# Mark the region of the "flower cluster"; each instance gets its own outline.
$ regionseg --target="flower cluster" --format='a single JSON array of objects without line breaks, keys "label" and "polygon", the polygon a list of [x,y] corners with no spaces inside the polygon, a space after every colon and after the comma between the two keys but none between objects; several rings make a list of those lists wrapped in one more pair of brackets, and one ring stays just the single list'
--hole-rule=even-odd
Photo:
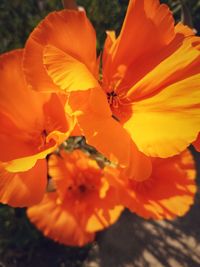
[{"label": "flower cluster", "polygon": [[[171,219],[185,214],[193,202],[196,190],[195,179],[196,173],[194,160],[187,147],[192,143],[199,152],[200,143],[200,38],[194,35],[193,30],[180,23],[175,25],[173,17],[168,7],[157,0],[130,0],[122,28],[118,36],[108,30],[103,52],[100,56],[96,56],[96,37],[95,32],[84,11],[66,10],[50,13],[31,33],[23,49],[11,51],[0,56],[0,152],[0,202],[16,207],[28,207],[27,214],[31,221],[46,235],[63,244],[81,246],[93,240],[96,232],[114,223],[125,208],[145,218],[162,219]],[[84,136],[89,146],[84,152],[80,145],[77,149],[69,150],[69,137],[75,140],[75,136]],[[101,165],[91,152],[98,150],[101,160]]]}]

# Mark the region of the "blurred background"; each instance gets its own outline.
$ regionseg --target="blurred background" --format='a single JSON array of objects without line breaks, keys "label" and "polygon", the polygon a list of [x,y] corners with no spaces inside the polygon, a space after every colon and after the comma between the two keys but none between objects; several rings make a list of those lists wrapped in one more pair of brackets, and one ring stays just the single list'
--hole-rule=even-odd
[{"label": "blurred background", "polygon": [[[123,214],[117,223],[105,231],[98,233],[95,242],[82,248],[72,248],[60,245],[42,236],[29,222],[25,214],[25,209],[14,209],[4,205],[0,205],[0,267],[150,267],[200,267],[200,194],[197,192],[195,204],[186,216],[172,221],[164,221],[160,222],[150,221],[146,221],[127,211]],[[61,0],[0,0],[0,53],[23,47],[29,34],[42,18],[43,18],[51,11],[62,9]],[[98,52],[102,49],[105,36],[105,30],[115,30],[119,32],[125,13],[128,4],[128,0],[107,0],[103,1],[97,0],[81,0],[77,3],[84,7],[97,32],[97,46]],[[200,33],[200,0],[189,0],[185,1],[189,12],[185,13],[186,20]],[[176,21],[180,20],[183,13],[181,10],[180,1],[172,0],[160,1],[167,3],[173,11]],[[200,158],[199,154],[193,151],[198,167],[198,177],[197,181],[199,184],[200,170]]]},{"label": "blurred background", "polygon": [[[32,30],[39,22],[43,18],[51,11],[58,10],[62,8],[61,0],[28,0],[30,1],[22,0],[0,0],[0,51],[1,53],[10,50],[14,48],[23,47],[24,44],[29,34]],[[102,48],[105,37],[105,30],[115,30],[118,32],[122,23],[128,3],[128,0],[111,0],[113,1],[106,0],[102,1],[98,0],[80,0],[76,2],[87,10],[88,16],[92,22],[96,30],[98,42],[98,49]],[[200,32],[200,0],[185,0],[186,3],[190,12],[194,27]],[[181,11],[180,0],[162,0],[161,2],[167,3],[170,6],[174,13],[176,20],[180,20],[181,16]]]}]

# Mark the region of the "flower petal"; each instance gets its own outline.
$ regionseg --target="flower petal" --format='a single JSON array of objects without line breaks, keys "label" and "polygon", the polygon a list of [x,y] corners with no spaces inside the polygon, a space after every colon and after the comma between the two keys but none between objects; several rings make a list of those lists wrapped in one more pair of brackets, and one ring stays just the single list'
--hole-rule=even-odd
[{"label": "flower petal", "polygon": [[116,35],[115,31],[106,31],[106,39],[104,45],[103,54],[102,58],[103,66],[106,66],[106,62],[107,58],[109,61],[110,52],[111,54],[111,49],[113,45],[116,40]]},{"label": "flower petal", "polygon": [[82,63],[82,64],[86,65],[90,72],[96,75],[97,71],[96,60],[96,36],[93,28],[86,16],[85,12],[81,12],[69,10],[62,10],[64,11],[54,12],[48,15],[35,29],[31,34],[25,46],[24,63],[24,69],[26,78],[29,84],[36,90],[47,91],[58,90],[57,86],[53,84],[43,65],[43,52],[46,45],[52,45],[66,53]]},{"label": "flower petal", "polygon": [[17,127],[13,120],[2,112],[2,109],[0,112],[0,123],[1,127],[0,132],[0,161],[6,162],[17,158],[26,156],[31,155],[35,153],[35,147],[33,143],[26,141],[30,140],[25,133],[24,129],[21,130]]},{"label": "flower petal", "polygon": [[128,134],[116,120],[111,117],[111,113],[108,105],[106,97],[101,88],[96,88],[84,93],[85,92],[71,94],[69,99],[69,103],[72,109],[72,110],[76,111],[79,126],[87,140],[88,144],[93,146],[107,157],[114,161],[118,161],[122,164],[128,164],[130,155],[130,145],[131,141]]},{"label": "flower petal", "polygon": [[199,101],[200,97],[200,76],[198,74],[167,87],[163,91],[152,97],[139,102],[135,103],[133,107],[133,115],[124,125],[131,135],[134,141],[142,152],[149,156],[168,157],[180,153],[196,139],[200,129],[200,105]]},{"label": "flower petal", "polygon": [[[174,22],[173,17],[168,7],[164,4],[160,5],[158,0],[130,0],[126,16],[120,34],[110,51],[110,56],[103,65],[103,72],[105,80],[115,84],[115,80],[118,79],[117,74],[120,66],[125,66],[128,70],[132,65],[131,74],[133,78],[132,83],[135,77],[135,72],[137,73],[138,62],[140,58],[140,66],[145,69],[146,62],[150,55],[154,55],[170,42],[174,37],[175,34],[174,29]],[[122,87],[124,87],[126,83],[126,77],[124,77],[125,81]]]},{"label": "flower petal", "polygon": [[96,232],[104,229],[115,223],[119,218],[121,214],[124,209],[124,207],[120,205],[119,205],[115,207],[114,208],[107,211],[107,216],[105,216],[105,214],[104,210],[97,210],[96,213],[91,216],[88,221],[86,226],[86,230],[89,232]]},{"label": "flower petal", "polygon": [[62,143],[69,135],[69,132],[65,133],[61,133],[57,131],[54,131],[49,134],[46,139],[47,139],[47,143],[48,147],[42,151],[26,157],[22,157],[6,162],[5,165],[6,170],[10,172],[17,172],[26,171],[33,167],[36,164],[37,160],[46,158],[47,155],[53,152],[57,149],[58,145]]},{"label": "flower petal", "polygon": [[153,61],[157,60],[157,64],[147,72],[145,76],[140,76],[140,80],[135,83],[127,92],[127,98],[132,101],[135,101],[149,97],[165,89],[165,87],[199,73],[200,69],[200,48],[198,47],[200,43],[200,38],[192,35],[188,36],[185,36],[186,33],[184,28],[181,27],[181,25],[177,25],[176,30],[177,32],[176,37],[170,45],[155,55],[151,55],[153,56],[148,59],[148,61],[154,60]]},{"label": "flower petal", "polygon": [[44,118],[43,115],[42,105],[49,99],[49,95],[40,95],[37,93],[28,89],[26,84],[24,80],[23,72],[21,67],[23,54],[23,50],[19,49],[20,50],[14,50],[8,53],[2,54],[0,57],[0,78],[1,82],[0,97],[0,109],[2,113],[3,113],[15,122],[16,126],[24,130],[26,130],[34,127],[36,123],[38,124],[42,123]]},{"label": "flower petal", "polygon": [[0,202],[11,205],[11,206],[18,207],[30,206],[40,202],[45,192],[47,181],[47,167],[46,160],[38,160],[34,167],[25,172],[14,173],[6,171],[4,163],[0,163]]},{"label": "flower petal", "polygon": [[122,166],[128,168],[128,171],[132,173],[135,176],[136,180],[138,176],[143,176],[148,177],[151,172],[151,164],[148,158],[139,151],[136,146],[132,141],[130,136],[120,123],[111,117],[111,112],[109,108],[105,94],[101,88],[96,88],[85,92],[75,92],[70,94],[69,100],[69,104],[74,111],[77,117],[78,124],[83,134],[86,138],[88,143],[96,148],[100,152],[113,162],[118,163]]},{"label": "flower petal", "polygon": [[46,67],[48,75],[52,78],[53,82],[62,90],[67,91],[65,92],[84,90],[89,90],[87,89],[98,87],[99,85],[97,81],[87,67],[87,66],[82,63],[78,60],[66,53],[60,50],[53,46],[47,45],[44,50],[43,62]]},{"label": "flower petal", "polygon": [[[145,181],[141,182],[132,182],[125,186],[121,193],[121,203],[127,207],[132,211],[145,218],[162,219],[173,219],[177,216],[183,216],[187,212],[194,201],[194,196],[197,189],[195,183],[196,172],[193,157],[189,151],[185,151],[181,154],[167,159],[157,159],[153,160],[153,171],[151,177]],[[123,177],[122,179],[121,183],[123,183]]]},{"label": "flower petal", "polygon": [[[36,92],[29,90],[24,80],[23,73],[21,67],[23,52],[23,50],[16,50],[6,53],[0,56],[0,78],[1,82],[0,97],[0,122],[1,126],[0,133],[0,148],[1,152],[0,157],[0,161],[8,161],[12,159],[29,155],[34,154],[36,151],[34,144],[33,138],[37,133],[37,129],[41,130],[44,121],[43,105],[49,100],[50,96],[48,95],[41,95]],[[12,72],[12,78],[10,77]]]},{"label": "flower petal", "polygon": [[[5,162],[7,171],[16,172],[25,171],[33,167],[38,159],[45,158],[47,154],[56,149],[59,144],[68,137],[73,127],[72,123],[67,117],[64,110],[64,105],[57,94],[43,94],[30,90],[25,83],[21,66],[22,62],[23,50],[15,50],[0,56],[0,77],[1,81],[0,98],[0,121],[1,125],[0,134],[0,161]],[[10,73],[12,69],[12,78],[11,80]]]},{"label": "flower petal", "polygon": [[32,207],[27,210],[28,217],[34,225],[35,224],[38,229],[42,231],[44,235],[48,237],[53,239],[53,240],[66,245],[75,246],[82,246],[94,240],[94,233],[88,233],[82,229],[78,221],[76,221],[74,217],[66,210],[64,205],[60,204],[57,200],[57,193],[50,193],[46,194],[44,198],[40,204]]}]

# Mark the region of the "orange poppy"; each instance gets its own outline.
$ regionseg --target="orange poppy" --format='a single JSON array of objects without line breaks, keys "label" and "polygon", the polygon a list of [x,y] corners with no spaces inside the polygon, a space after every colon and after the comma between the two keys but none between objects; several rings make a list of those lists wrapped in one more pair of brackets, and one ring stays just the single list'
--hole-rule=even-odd
[{"label": "orange poppy", "polygon": [[[108,104],[106,95],[100,87],[98,80],[99,61],[96,56],[96,37],[95,32],[84,12],[73,11],[69,10],[65,10],[58,12],[54,12],[48,15],[35,29],[31,34],[26,44],[23,63],[24,72],[28,83],[34,88],[39,91],[57,91],[61,89],[65,92],[71,92],[66,111],[76,115],[81,132],[86,138],[88,143],[92,145],[112,161],[119,162],[124,166],[130,165],[130,158],[133,154],[137,162],[147,169],[146,173],[149,175],[151,168],[149,160],[141,153],[137,149],[126,130],[112,117],[112,113]],[[135,171],[135,175],[139,175],[139,169]],[[52,67],[52,62],[56,64]]]},{"label": "orange poppy", "polygon": [[67,119],[61,99],[55,94],[43,94],[30,90],[25,83],[21,66],[22,62],[23,50],[15,50],[0,56],[0,78],[1,82],[0,95],[0,125],[1,123],[0,135],[0,201],[14,206],[24,206],[34,204],[41,200],[45,190],[47,171],[45,156],[51,152],[65,139],[69,136],[69,131],[72,127],[71,122]]},{"label": "orange poppy", "polygon": [[[98,71],[98,61],[96,57],[96,44],[94,31],[86,17],[84,12],[79,12],[66,10],[52,13],[46,17],[32,33],[29,38],[25,47],[24,68],[28,82],[38,90],[56,90],[60,89],[66,92],[71,92],[69,101],[72,111],[76,113],[79,125],[88,141],[108,157],[113,155],[126,165],[130,157],[130,147],[136,155],[136,149],[130,142],[134,141],[138,148],[147,155],[155,157],[168,157],[179,153],[195,140],[199,132],[200,118],[200,111],[199,106],[200,92],[199,88],[200,80],[199,72],[200,68],[200,38],[194,36],[193,31],[181,24],[174,26],[174,20],[168,7],[164,4],[159,4],[159,0],[130,0],[126,16],[120,34],[116,39],[114,32],[108,32],[103,55],[103,79],[99,84]],[[145,161],[144,156],[141,161]],[[112,119],[111,114],[116,120]]]},{"label": "orange poppy", "polygon": [[167,157],[177,154],[185,149],[191,142],[195,140],[199,130],[200,78],[199,74],[200,68],[200,38],[194,36],[193,31],[181,24],[174,26],[172,15],[166,5],[159,5],[157,0],[130,1],[126,17],[119,37],[116,40],[112,33],[108,33],[103,60],[103,88],[108,93],[111,108],[113,113],[121,122],[141,151],[150,156]]},{"label": "orange poppy", "polygon": [[187,150],[178,155],[167,159],[152,158],[153,168],[151,176],[147,179],[142,181],[136,181],[131,178],[131,176],[124,176],[123,171],[121,172],[116,169],[111,170],[111,175],[108,182],[115,186],[118,190],[118,202],[144,218],[161,219],[173,219],[178,216],[182,216],[187,212],[194,201],[194,196],[197,190],[195,182],[196,172],[194,160],[190,152]]},{"label": "orange poppy", "polygon": [[28,209],[28,215],[31,221],[46,235],[55,240],[68,245],[78,245],[80,246],[94,239],[94,233],[107,227],[115,222],[118,219],[124,207],[120,205],[116,205],[115,200],[116,189],[108,184],[106,179],[107,173],[97,165],[96,161],[89,158],[86,154],[79,150],[75,150],[71,153],[62,150],[59,155],[54,154],[50,156],[48,163],[49,173],[55,185],[56,192],[51,193],[47,193],[42,202],[35,206]]}]

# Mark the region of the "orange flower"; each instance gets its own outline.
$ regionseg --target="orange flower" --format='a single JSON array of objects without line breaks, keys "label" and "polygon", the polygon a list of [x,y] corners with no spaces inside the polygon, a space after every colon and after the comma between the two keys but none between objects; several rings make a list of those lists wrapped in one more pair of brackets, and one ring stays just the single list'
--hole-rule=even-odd
[{"label": "orange flower", "polygon": [[[127,132],[123,128],[120,123],[113,119],[106,95],[100,86],[98,79],[98,75],[99,61],[96,57],[96,38],[94,30],[87,18],[84,12],[79,12],[67,10],[58,12],[54,12],[48,15],[31,34],[26,44],[23,65],[26,78],[29,84],[38,91],[57,91],[61,89],[64,92],[71,92],[66,110],[76,115],[81,132],[86,138],[88,143],[92,145],[112,161],[120,162],[121,165],[126,166],[130,165],[130,159],[133,155],[139,166],[143,165],[144,175],[148,176],[151,171],[150,162],[143,154],[139,152]],[[140,175],[140,169],[135,168],[133,171],[136,176]]]},{"label": "orange flower", "polygon": [[161,219],[173,219],[177,216],[182,216],[187,212],[194,201],[194,196],[196,192],[195,178],[196,174],[195,166],[193,158],[190,152],[186,150],[179,155],[166,159],[152,159],[153,165],[153,170],[151,175],[148,179],[141,181],[135,181],[130,177],[124,176],[123,172],[113,169],[111,172],[111,176],[109,179],[109,183],[110,183],[118,188],[118,202],[144,218]]},{"label": "orange flower", "polygon": [[49,159],[49,173],[55,184],[56,192],[52,193],[47,193],[42,202],[35,206],[28,209],[28,215],[31,221],[46,235],[55,240],[68,245],[82,245],[93,240],[95,232],[109,226],[117,220],[123,209],[121,205],[116,206],[115,199],[116,189],[108,184],[106,177],[107,173],[99,167],[95,161],[91,159],[79,150],[76,150],[71,153],[61,151],[60,156],[56,155],[51,155]]},{"label": "orange flower", "polygon": [[0,78],[1,82],[0,95],[0,125],[1,123],[0,135],[0,201],[15,206],[24,206],[33,204],[40,201],[45,191],[47,171],[45,158],[47,154],[51,152],[65,139],[69,136],[69,132],[70,126],[65,114],[62,102],[56,94],[41,94],[29,89],[25,83],[21,66],[22,62],[23,50],[16,50],[0,56]]},{"label": "orange flower", "polygon": [[[168,157],[179,153],[195,140],[199,131],[200,119],[200,78],[199,74],[200,66],[200,38],[194,36],[193,31],[181,24],[174,26],[174,20],[171,13],[166,5],[160,4],[158,0],[130,0],[128,9],[121,32],[117,39],[112,31],[108,33],[103,56],[103,80],[98,84],[98,62],[96,58],[96,46],[94,30],[87,19],[84,12],[68,11],[55,12],[49,15],[45,19],[33,32],[28,39],[25,50],[24,67],[28,82],[39,90],[62,90],[66,92],[71,92],[69,101],[72,111],[76,113],[79,124],[88,141],[108,157],[115,156],[122,163],[127,165],[131,154],[137,155],[136,149],[131,141],[135,142],[139,150],[150,156]],[[118,120],[111,119],[111,115]],[[141,158],[141,154],[135,157]],[[141,162],[145,161],[143,156]],[[40,79],[35,79],[36,75]]]},{"label": "orange flower", "polygon": [[117,39],[112,32],[108,34],[104,50],[103,65],[103,87],[108,96],[109,102],[114,116],[117,117],[130,134],[139,149],[149,156],[168,157],[177,154],[185,149],[189,144],[195,140],[199,131],[200,109],[200,38],[194,36],[193,31],[179,23],[178,25],[174,26],[174,21],[171,13],[166,5],[160,5],[158,0],[131,0],[128,9],[121,32]]}]

